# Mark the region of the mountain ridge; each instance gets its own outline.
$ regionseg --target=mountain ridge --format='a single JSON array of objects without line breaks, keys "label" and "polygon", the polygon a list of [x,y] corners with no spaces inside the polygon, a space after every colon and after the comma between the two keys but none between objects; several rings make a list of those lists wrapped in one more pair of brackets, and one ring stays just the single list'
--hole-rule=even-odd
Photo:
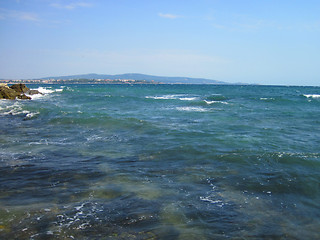
[{"label": "mountain ridge", "polygon": [[210,79],[202,78],[179,77],[175,77],[157,76],[137,73],[115,74],[116,75],[103,74],[90,73],[88,74],[70,75],[66,76],[50,77],[40,78],[46,80],[53,79],[57,80],[58,79],[66,80],[81,79],[110,79],[112,80],[123,79],[142,80],[159,82],[164,83],[178,83],[199,84],[230,84],[225,82]]}]

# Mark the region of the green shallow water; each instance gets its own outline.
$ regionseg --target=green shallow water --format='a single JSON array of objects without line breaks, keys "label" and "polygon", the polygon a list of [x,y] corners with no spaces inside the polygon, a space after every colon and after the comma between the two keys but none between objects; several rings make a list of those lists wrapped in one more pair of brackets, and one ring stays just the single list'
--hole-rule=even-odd
[{"label": "green shallow water", "polygon": [[320,173],[320,87],[177,85],[29,85],[46,93],[29,101],[0,101],[0,238],[5,239],[316,239],[320,237]]}]

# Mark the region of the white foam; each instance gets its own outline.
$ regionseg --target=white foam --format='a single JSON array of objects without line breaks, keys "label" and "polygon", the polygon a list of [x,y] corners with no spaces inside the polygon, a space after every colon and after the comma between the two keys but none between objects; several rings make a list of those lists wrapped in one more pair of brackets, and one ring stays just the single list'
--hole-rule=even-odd
[{"label": "white foam", "polygon": [[38,142],[30,142],[29,145],[49,145],[49,144],[47,140],[48,139],[42,139]]},{"label": "white foam", "polygon": [[304,94],[305,97],[310,98],[320,98],[320,94]]},{"label": "white foam", "polygon": [[176,109],[180,111],[184,111],[195,112],[207,112],[208,110],[204,108],[200,107],[177,107]]},{"label": "white foam", "polygon": [[33,90],[38,90],[40,93],[45,94],[49,94],[54,92],[56,91],[49,88],[41,87],[38,88]]},{"label": "white foam", "polygon": [[205,103],[209,105],[217,103],[222,104],[230,104],[228,102],[218,101],[210,101],[204,100]]},{"label": "white foam", "polygon": [[31,100],[37,100],[42,98],[46,95],[54,92],[54,90],[49,89],[42,87],[38,87],[40,88],[32,89],[30,90],[36,90],[40,92],[39,94],[26,94],[27,96],[31,98]]},{"label": "white foam", "polygon": [[186,101],[193,101],[199,99],[196,97],[181,97],[183,98],[179,98],[179,100]]},{"label": "white foam", "polygon": [[78,211],[84,207],[86,203],[82,203],[80,206],[74,207],[77,211]]},{"label": "white foam", "polygon": [[206,201],[212,203],[220,203],[223,201],[219,200],[213,200],[208,197],[200,197],[201,202],[202,201]]},{"label": "white foam", "polygon": [[7,104],[3,106],[3,104],[0,108],[0,115],[10,115],[14,116],[19,115],[23,115],[26,117],[23,119],[27,120],[31,119],[37,115],[41,113],[39,112],[32,112],[28,110],[23,109],[23,104],[22,106],[21,101],[15,101],[14,104],[11,104],[13,102],[5,102],[10,104]]},{"label": "white foam", "polygon": [[64,90],[65,86],[61,86],[61,88],[57,89],[53,89],[50,87],[39,87],[35,89],[31,89],[33,90],[36,90],[40,92],[39,94],[35,94],[31,95],[25,94],[30,97],[31,97],[32,100],[37,100],[49,95],[50,94],[56,92],[62,92]]},{"label": "white foam", "polygon": [[16,101],[13,105],[9,105],[4,108],[1,109],[1,114],[6,115],[14,115],[25,114],[29,114],[30,112],[26,110],[23,110],[21,105],[19,101]]},{"label": "white foam", "polygon": [[266,101],[267,100],[276,100],[273,98],[260,98],[260,100]]},{"label": "white foam", "polygon": [[35,94],[31,95],[25,94],[30,97],[31,97],[32,100],[34,100],[42,98],[44,95],[42,94]]},{"label": "white foam", "polygon": [[28,119],[30,119],[39,114],[41,113],[37,112],[33,112],[35,113],[30,112],[28,113],[27,113],[25,118]]},{"label": "white foam", "polygon": [[179,97],[176,95],[163,95],[161,96],[147,96],[144,98],[149,98],[159,100],[165,100],[176,99]]},{"label": "white foam", "polygon": [[36,89],[32,89],[34,90],[38,90],[40,93],[44,94],[48,94],[56,92],[63,92],[63,91],[65,87],[66,86],[62,86],[58,89],[53,89],[50,87],[40,87]]},{"label": "white foam", "polygon": [[222,207],[226,204],[221,200],[215,200],[211,199],[208,195],[208,197],[200,197],[200,200],[203,201],[208,202],[212,204],[216,204],[220,207]]},{"label": "white foam", "polygon": [[149,98],[159,100],[172,100],[176,99],[184,101],[193,101],[198,99],[198,97],[190,96],[182,94],[176,94],[174,95],[169,95],[153,96],[147,96],[144,98]]}]

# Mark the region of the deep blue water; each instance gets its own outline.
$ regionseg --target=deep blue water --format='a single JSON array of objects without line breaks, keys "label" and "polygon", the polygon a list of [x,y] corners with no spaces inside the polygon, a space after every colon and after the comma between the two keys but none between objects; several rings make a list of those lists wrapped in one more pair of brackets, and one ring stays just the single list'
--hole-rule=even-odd
[{"label": "deep blue water", "polygon": [[0,239],[236,239],[320,239],[320,87],[236,86],[200,85],[28,85],[45,93],[29,101],[0,100]]}]

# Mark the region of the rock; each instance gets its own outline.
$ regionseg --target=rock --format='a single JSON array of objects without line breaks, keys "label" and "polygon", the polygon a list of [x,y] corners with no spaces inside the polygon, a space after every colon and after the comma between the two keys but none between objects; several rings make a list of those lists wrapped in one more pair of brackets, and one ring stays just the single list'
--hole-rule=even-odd
[{"label": "rock", "polygon": [[16,99],[16,97],[20,96],[20,93],[17,92],[13,89],[3,86],[1,86],[0,89],[0,99]]},{"label": "rock", "polygon": [[32,98],[28,96],[27,96],[24,94],[17,96],[18,99],[25,99],[29,100]]},{"label": "rock", "polygon": [[[31,97],[25,95],[24,93],[28,93],[29,91],[33,91],[28,88],[27,88],[25,84],[21,84],[15,84],[9,87],[5,84],[1,84],[0,87],[0,99],[9,99],[13,100],[17,98],[20,99],[31,99]],[[32,94],[37,94],[38,91],[37,91]]]},{"label": "rock", "polygon": [[30,90],[26,93],[29,95],[41,94],[42,96],[42,93],[37,90]]},{"label": "rock", "polygon": [[21,94],[24,93],[26,93],[31,90],[27,87],[26,86],[25,84],[19,83],[20,84],[15,84],[10,86],[10,88],[15,90],[17,92]]}]

